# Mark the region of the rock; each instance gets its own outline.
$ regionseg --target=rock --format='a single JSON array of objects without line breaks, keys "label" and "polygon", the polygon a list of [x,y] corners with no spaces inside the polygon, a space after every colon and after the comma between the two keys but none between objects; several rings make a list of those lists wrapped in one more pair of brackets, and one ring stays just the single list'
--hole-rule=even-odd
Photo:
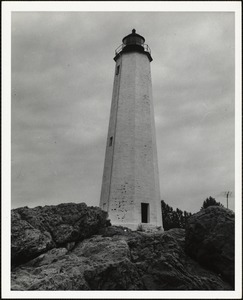
[{"label": "rock", "polygon": [[12,265],[25,262],[32,258],[36,257],[40,254],[45,252],[56,246],[49,232],[45,230],[40,230],[34,227],[29,223],[21,218],[21,217],[15,209],[11,213],[11,255]]},{"label": "rock", "polygon": [[140,238],[137,237],[128,241],[130,248],[132,261],[136,264],[137,268],[141,271],[143,284],[145,289],[150,290],[213,290],[230,289],[230,286],[226,284],[215,274],[202,268],[199,264],[186,255],[184,250],[185,242],[185,231],[182,229],[172,229],[161,234],[161,233],[151,235],[147,234],[142,234]]},{"label": "rock", "polygon": [[30,267],[40,267],[53,264],[55,262],[62,259],[67,254],[68,250],[65,248],[55,248],[50,250],[45,253],[40,255],[34,259],[31,260],[25,264],[25,267],[29,268]]},{"label": "rock", "polygon": [[79,246],[75,248],[74,253],[79,257],[83,257],[88,258],[89,266],[84,273],[84,277],[91,290],[137,290],[142,289],[143,285],[140,280],[138,271],[135,265],[131,261],[130,249],[125,240],[107,237],[97,236],[89,240],[85,240],[79,244]]},{"label": "rock", "polygon": [[[159,231],[151,232],[135,231],[119,226],[109,226],[106,213],[95,207],[87,207],[84,203],[78,204],[70,203],[56,206],[37,207],[32,209],[25,207],[12,210],[12,259],[11,290],[157,290],[233,290],[232,283],[229,279],[232,269],[226,267],[226,263],[231,263],[233,255],[232,212],[219,208],[213,208],[207,209],[191,217],[186,233],[187,238],[186,243],[187,252],[185,252],[185,229],[174,229],[164,232]],[[214,263],[214,267],[208,265]],[[230,284],[224,280],[229,280]],[[231,237],[227,236],[231,233]]]},{"label": "rock", "polygon": [[188,219],[188,223],[186,229],[186,242],[185,246],[186,252],[203,266],[212,270],[219,274],[234,287],[234,214],[231,210],[218,206],[211,206],[193,215]]},{"label": "rock", "polygon": [[65,248],[55,248],[50,250],[25,264],[15,267],[12,271],[12,290],[228,290],[232,289],[230,285],[222,280],[222,278],[213,272],[208,270],[201,266],[191,258],[187,256],[184,250],[185,242],[185,231],[182,229],[173,229],[163,233],[134,232],[121,227],[112,226],[100,230],[99,234],[75,243],[74,247],[69,250]]},{"label": "rock", "polygon": [[84,203],[77,204],[73,203],[68,203],[55,206],[48,206],[32,208],[24,207],[12,210],[11,215],[11,220],[12,224],[11,229],[11,256],[12,266],[18,265],[36,257],[41,254],[55,247],[60,247],[64,246],[70,249],[74,246],[76,241],[80,241],[96,233],[101,228],[107,225],[107,213],[96,207],[89,207]]}]

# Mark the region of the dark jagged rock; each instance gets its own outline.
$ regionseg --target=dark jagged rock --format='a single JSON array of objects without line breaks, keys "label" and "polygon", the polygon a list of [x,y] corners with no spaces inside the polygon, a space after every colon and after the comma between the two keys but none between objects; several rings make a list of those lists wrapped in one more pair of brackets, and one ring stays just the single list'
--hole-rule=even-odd
[{"label": "dark jagged rock", "polygon": [[75,242],[80,241],[98,232],[98,230],[106,225],[107,213],[96,207],[89,207],[84,203],[77,204],[73,203],[68,203],[55,206],[48,206],[32,208],[24,207],[12,210],[11,215],[11,220],[12,224],[11,229],[11,254],[12,266],[25,262],[55,247],[59,247],[63,246],[71,248],[73,247]]},{"label": "dark jagged rock", "polygon": [[[218,273],[207,269],[185,253],[185,229],[174,229],[164,232],[156,232],[152,233],[135,231],[119,226],[107,226],[106,213],[95,207],[88,207],[84,204],[75,204],[71,203],[54,206],[48,206],[31,209],[24,207],[12,211],[12,290],[158,290],[233,290],[232,286],[223,279]],[[222,216],[215,221],[210,220],[212,228],[219,226],[219,222],[226,221]],[[187,237],[199,232],[191,231],[189,226]],[[209,209],[208,213],[213,219],[215,215]],[[196,221],[194,216],[189,224],[193,225]],[[193,244],[195,252],[197,247]],[[201,258],[197,254],[196,259]],[[205,215],[207,212],[199,215]]]},{"label": "dark jagged rock", "polygon": [[34,257],[38,256],[38,255],[47,251],[50,249],[55,247],[55,244],[49,232],[45,230],[40,230],[31,225],[27,220],[21,219],[20,213],[19,215],[16,209],[11,212],[11,256],[12,266],[19,263],[23,263]]},{"label": "dark jagged rock", "polygon": [[234,284],[234,225],[235,227],[234,218],[234,214],[232,211],[220,206],[211,206],[205,209],[204,209],[190,217],[186,229],[186,251],[190,256],[198,261],[202,265],[214,271],[219,274],[233,286]]},{"label": "dark jagged rock", "polygon": [[222,280],[222,278],[213,272],[207,270],[185,254],[184,249],[185,238],[184,237],[185,233],[183,229],[173,229],[163,233],[155,233],[133,232],[121,227],[112,226],[102,230],[102,234],[96,235],[82,241],[76,243],[75,247],[70,250],[63,248],[55,248],[44,253],[24,264],[14,268],[12,271],[12,290],[230,290],[231,286]]},{"label": "dark jagged rock", "polygon": [[142,234],[141,237],[137,237],[128,241],[131,251],[131,259],[141,271],[142,275],[142,279],[145,289],[151,290],[211,290],[230,289],[229,285],[225,284],[219,277],[212,272],[206,270],[198,265],[199,264],[188,257],[184,252],[185,232],[183,229],[172,229],[162,234],[158,234],[150,235]]}]

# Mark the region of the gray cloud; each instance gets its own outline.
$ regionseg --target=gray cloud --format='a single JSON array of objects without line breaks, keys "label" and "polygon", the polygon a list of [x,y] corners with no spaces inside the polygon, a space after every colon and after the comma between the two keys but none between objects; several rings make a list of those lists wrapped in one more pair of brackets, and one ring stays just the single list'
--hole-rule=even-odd
[{"label": "gray cloud", "polygon": [[121,42],[122,38],[136,28],[138,33],[142,34],[152,50],[152,56],[154,60],[151,64],[160,176],[161,198],[174,207],[194,212],[198,210],[205,198],[211,195],[219,201],[226,201],[217,196],[222,190],[234,190],[234,13],[173,13],[151,12],[57,12],[19,12],[12,14],[12,184],[12,207],[27,205],[31,207],[39,205],[54,204],[65,202],[85,202],[90,205],[98,205],[100,193],[114,73],[114,50]]}]

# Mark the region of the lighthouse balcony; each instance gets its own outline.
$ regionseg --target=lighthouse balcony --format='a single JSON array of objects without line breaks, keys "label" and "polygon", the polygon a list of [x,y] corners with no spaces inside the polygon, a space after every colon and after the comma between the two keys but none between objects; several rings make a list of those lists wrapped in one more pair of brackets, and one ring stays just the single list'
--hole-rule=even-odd
[{"label": "lighthouse balcony", "polygon": [[141,42],[132,41],[134,42],[130,44],[124,44],[124,43],[119,46],[115,51],[115,55],[114,60],[116,61],[119,56],[123,53],[128,52],[140,52],[145,53],[148,57],[151,63],[152,59],[153,60],[151,56],[151,52],[150,47],[146,44],[141,44]]}]

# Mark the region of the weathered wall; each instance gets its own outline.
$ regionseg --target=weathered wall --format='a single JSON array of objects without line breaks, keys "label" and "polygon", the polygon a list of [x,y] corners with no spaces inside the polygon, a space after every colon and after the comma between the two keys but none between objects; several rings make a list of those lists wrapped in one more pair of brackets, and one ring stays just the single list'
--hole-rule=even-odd
[{"label": "weathered wall", "polygon": [[[131,53],[123,53],[117,61],[116,66],[120,65],[119,74],[115,75],[109,127],[107,141],[107,145],[102,188],[100,207],[108,211],[112,224],[122,224],[136,230],[138,224],[141,223],[141,203],[149,203],[150,207],[150,224],[157,226],[162,226],[162,220],[160,202],[159,181],[154,118],[154,114],[152,98],[150,63],[146,54],[133,52]],[[110,137],[113,137],[113,144],[109,147]]]},{"label": "weathered wall", "polygon": [[[118,104],[118,100],[120,81],[120,76],[121,66],[120,59],[119,59],[116,64],[114,79],[113,88],[112,100],[110,114],[109,126],[107,138],[105,158],[104,168],[103,175],[101,192],[100,203],[100,208],[108,212],[109,210],[109,204],[110,184],[111,176],[113,161],[113,157],[115,137],[116,123]],[[120,68],[119,74],[116,75],[116,69],[119,64]],[[112,146],[109,146],[111,137],[113,138],[112,142]]]}]

